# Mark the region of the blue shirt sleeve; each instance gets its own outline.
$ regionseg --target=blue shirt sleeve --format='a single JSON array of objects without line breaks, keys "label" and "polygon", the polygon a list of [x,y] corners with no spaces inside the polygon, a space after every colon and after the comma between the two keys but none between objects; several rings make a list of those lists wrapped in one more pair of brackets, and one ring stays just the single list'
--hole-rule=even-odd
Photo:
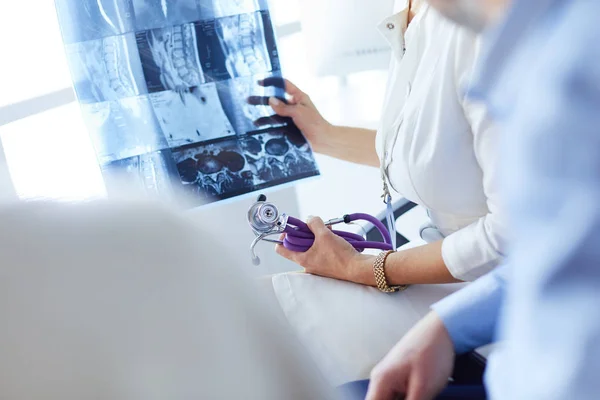
[{"label": "blue shirt sleeve", "polygon": [[[489,363],[487,380],[490,397],[496,399],[560,400],[565,399],[598,399],[600,387],[600,257],[600,46],[599,1],[540,0],[536,1],[514,1],[516,7],[499,42],[504,44],[497,49],[488,64],[493,68],[504,60],[511,60],[501,77],[486,96],[502,106],[499,112],[506,140],[503,150],[502,167],[506,169],[505,195],[511,223],[510,275],[497,336],[504,344]],[[477,343],[477,327],[472,324],[476,317],[468,314],[476,307],[463,306],[464,316],[441,310],[458,346],[463,349]],[[514,56],[505,51],[507,39],[516,46]],[[455,333],[460,328],[470,331]]]},{"label": "blue shirt sleeve", "polygon": [[498,319],[505,292],[505,277],[507,266],[504,266],[481,278],[464,289],[433,305],[432,308],[442,320],[454,344],[457,354],[462,354],[491,343],[494,339]]}]

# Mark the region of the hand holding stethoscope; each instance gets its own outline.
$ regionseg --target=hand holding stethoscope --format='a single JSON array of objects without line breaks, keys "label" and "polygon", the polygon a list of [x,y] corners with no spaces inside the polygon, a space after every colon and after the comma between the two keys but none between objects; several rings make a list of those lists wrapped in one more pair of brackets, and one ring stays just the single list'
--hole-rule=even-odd
[{"label": "hand holding stethoscope", "polygon": [[[315,236],[306,223],[280,212],[274,204],[268,203],[265,195],[260,195],[257,200],[250,208],[247,216],[249,224],[256,236],[250,247],[253,264],[260,265],[260,258],[256,255],[255,247],[261,240],[282,245],[287,249],[296,252],[307,252],[315,242]],[[361,213],[354,213],[324,223],[330,227],[334,225],[344,223],[348,224],[357,221],[362,220],[372,223],[380,232],[385,242],[368,241],[363,237],[353,233],[334,230],[332,232],[345,240],[359,252],[369,249],[389,250],[393,249],[390,233],[378,219],[370,215]],[[285,234],[284,240],[272,239],[269,236]]]}]

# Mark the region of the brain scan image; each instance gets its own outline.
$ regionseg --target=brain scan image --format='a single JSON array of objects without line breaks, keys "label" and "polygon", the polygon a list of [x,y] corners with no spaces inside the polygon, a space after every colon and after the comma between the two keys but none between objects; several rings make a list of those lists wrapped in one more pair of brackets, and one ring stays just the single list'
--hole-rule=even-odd
[{"label": "brain scan image", "polygon": [[112,101],[128,97],[133,97],[148,92],[143,77],[141,62],[137,50],[134,35],[122,35],[109,37],[97,40],[67,45],[67,53],[75,88],[79,101],[83,103],[88,103]]},{"label": "brain scan image", "polygon": [[172,148],[233,135],[236,133],[222,106],[215,84],[206,84],[181,93],[170,91],[155,93],[150,96],[158,121],[169,145]]},{"label": "brain scan image", "polygon": [[56,0],[56,6],[63,37],[65,43],[71,43],[88,41],[122,34],[134,31],[134,15],[131,2],[126,0]]},{"label": "brain scan image", "polygon": [[102,164],[168,148],[167,142],[148,99],[141,97],[137,98],[130,98],[117,101],[82,105],[82,111],[98,157]]},{"label": "brain scan image", "polygon": [[187,24],[137,33],[137,42],[144,74],[149,92],[155,92],[169,90],[181,92],[204,83],[205,79],[200,64],[194,24]]}]

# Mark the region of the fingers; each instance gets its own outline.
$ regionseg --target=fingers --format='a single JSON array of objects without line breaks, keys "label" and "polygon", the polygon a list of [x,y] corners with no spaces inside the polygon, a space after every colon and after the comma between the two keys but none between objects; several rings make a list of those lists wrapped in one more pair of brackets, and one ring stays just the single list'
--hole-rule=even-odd
[{"label": "fingers", "polygon": [[283,117],[287,117],[294,118],[297,114],[298,106],[294,105],[287,104],[283,102],[279,99],[275,97],[271,97],[269,100],[269,104],[276,114]]},{"label": "fingers", "polygon": [[291,123],[293,121],[288,117],[283,117],[278,115],[274,115],[272,116],[259,118],[252,123],[257,127],[260,127],[270,125],[282,125]]},{"label": "fingers", "polygon": [[265,87],[274,87],[285,90],[286,88],[286,80],[280,77],[269,77],[258,81],[258,84]]},{"label": "fingers", "polygon": [[321,218],[317,217],[309,217],[307,224],[310,230],[312,231],[316,238],[324,234],[331,234],[331,230],[326,226]]},{"label": "fingers", "polygon": [[411,378],[410,382],[409,380],[406,396],[406,400],[422,400],[435,397],[433,395],[428,395],[427,390],[427,384],[425,380],[417,374],[415,373]]},{"label": "fingers", "polygon": [[305,96],[305,93],[289,80],[285,79],[285,88],[286,92],[295,98],[299,98]]},{"label": "fingers", "polygon": [[[247,99],[247,103],[251,105],[260,106],[260,105],[264,106],[268,106],[270,105],[269,101],[271,97],[265,96],[249,96]],[[277,99],[287,104],[288,104],[288,102],[285,98],[277,97]]]},{"label": "fingers", "polygon": [[371,377],[367,395],[365,400],[394,400],[398,398],[399,393],[395,386],[396,385],[391,385],[389,379],[384,379],[376,377]]},{"label": "fingers", "polygon": [[[292,261],[296,261],[295,260],[296,253],[286,248],[282,245],[278,243],[275,247],[275,249],[276,253],[285,258]],[[280,241],[284,241],[286,234],[281,234],[279,238]]]},{"label": "fingers", "polygon": [[284,89],[287,93],[295,98],[297,97],[301,97],[305,95],[303,91],[301,90],[294,84],[288,80],[280,77],[270,77],[263,80],[258,81],[258,84],[265,87],[275,87],[280,89]]}]

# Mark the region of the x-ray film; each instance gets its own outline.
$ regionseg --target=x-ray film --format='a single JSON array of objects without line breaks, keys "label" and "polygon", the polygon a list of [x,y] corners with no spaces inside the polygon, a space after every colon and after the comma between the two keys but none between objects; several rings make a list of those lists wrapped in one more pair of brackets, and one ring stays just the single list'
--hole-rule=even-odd
[{"label": "x-ray film", "polygon": [[82,104],[82,111],[85,122],[95,147],[97,156],[101,164],[108,163],[122,159],[168,148],[168,144],[148,98],[144,97],[133,97],[116,101],[88,104]]},{"label": "x-ray film", "polygon": [[126,33],[134,31],[134,23],[135,19],[131,0],[56,0],[56,6],[61,27],[64,42],[68,43],[83,42]]},{"label": "x-ray film", "polygon": [[225,1],[221,0],[198,0],[201,18],[203,20],[209,20],[215,18],[219,18],[251,13],[258,11],[268,10],[267,0],[229,0]]},{"label": "x-ray film", "polygon": [[81,103],[92,103],[110,101],[132,97],[147,93],[147,86],[144,80],[141,61],[133,34],[117,36],[112,36],[90,41],[66,45],[67,54],[76,93]]},{"label": "x-ray film", "polygon": [[138,33],[137,42],[143,68],[143,73],[150,92],[158,92],[169,90],[182,92],[188,88],[195,87],[205,82],[199,59],[195,27],[192,23],[165,28],[159,28]]},{"label": "x-ray film", "polygon": [[193,195],[193,204],[198,206],[318,175],[319,171],[308,143],[290,119],[276,116],[268,104],[268,97],[286,98],[273,26],[266,0],[55,0],[75,90],[102,169],[109,196],[116,186],[116,176],[149,193],[167,196],[182,190]]},{"label": "x-ray film", "polygon": [[132,0],[135,17],[135,25],[136,31],[140,31],[166,27],[196,21],[200,19],[200,9],[197,0]]},{"label": "x-ray film", "polygon": [[311,152],[310,147],[296,127],[282,127],[282,128],[255,133],[236,138],[230,138],[179,148],[173,154],[184,188],[198,199],[199,203],[220,200],[317,175],[318,169]]}]

